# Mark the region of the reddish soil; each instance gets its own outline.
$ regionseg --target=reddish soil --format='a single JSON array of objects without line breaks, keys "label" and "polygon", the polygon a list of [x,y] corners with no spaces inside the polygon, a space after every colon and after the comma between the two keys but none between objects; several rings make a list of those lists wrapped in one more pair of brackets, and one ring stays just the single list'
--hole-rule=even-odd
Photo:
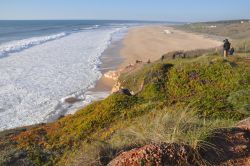
[{"label": "reddish soil", "polygon": [[207,138],[207,142],[199,145],[200,149],[198,150],[194,150],[190,147],[186,145],[170,144],[163,144],[157,145],[153,144],[138,148],[132,150],[121,154],[109,163],[109,166],[179,166],[188,165],[192,166],[199,165],[229,166],[250,166],[250,118],[249,118],[239,123],[236,127],[228,129],[220,129],[213,131],[211,135]]}]

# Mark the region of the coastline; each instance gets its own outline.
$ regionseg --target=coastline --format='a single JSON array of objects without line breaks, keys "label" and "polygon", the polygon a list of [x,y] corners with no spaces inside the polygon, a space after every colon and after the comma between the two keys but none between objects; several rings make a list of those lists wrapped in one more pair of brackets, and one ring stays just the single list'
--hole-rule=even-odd
[{"label": "coastline", "polygon": [[161,25],[149,25],[143,26],[129,28],[126,33],[121,39],[110,44],[110,45],[103,53],[101,57],[101,63],[100,68],[102,76],[96,83],[94,88],[89,89],[90,92],[108,92],[110,93],[116,82],[115,79],[105,77],[105,74],[111,71],[119,72],[119,70],[123,70],[126,66],[135,64],[136,60],[146,62],[149,60],[152,62],[160,59],[163,54],[173,51],[183,50],[184,51],[199,49],[204,49],[216,47],[220,46],[222,43],[214,38],[209,37],[204,35],[191,33],[179,30],[175,28],[169,26]]},{"label": "coastline", "polygon": [[[120,89],[115,78],[108,78],[104,75],[108,72],[112,71],[116,72],[118,77],[122,72],[126,72],[125,67],[132,65],[131,71],[132,70],[136,60],[146,62],[150,58],[151,62],[159,60],[162,55],[169,52],[174,51],[180,50],[180,48],[185,48],[182,50],[188,50],[214,47],[222,44],[216,40],[203,35],[191,33],[179,30],[177,30],[172,27],[161,25],[147,25],[143,26],[131,27],[122,32],[124,34],[118,38],[112,39],[110,44],[102,54],[100,58],[101,63],[99,66],[99,70],[102,75],[100,79],[96,81],[94,85],[85,92],[76,96],[69,95],[62,99],[63,100],[62,104],[68,108],[66,114],[62,113],[57,117],[45,122],[45,123],[54,121],[59,118],[71,114],[73,114],[80,109],[85,107],[95,101],[102,100],[108,96],[113,92],[115,92]],[[169,33],[164,32],[169,29]]]},{"label": "coastline", "polygon": [[110,93],[112,89],[116,82],[114,79],[108,78],[104,76],[107,72],[112,71],[118,71],[121,66],[121,65],[124,61],[124,57],[122,57],[120,53],[122,48],[123,48],[123,41],[125,37],[130,29],[128,29],[122,37],[114,41],[111,41],[110,45],[107,48],[102,54],[101,58],[100,56],[100,61],[102,62],[99,67],[100,71],[102,74],[101,78],[100,79],[96,81],[96,83],[94,87],[89,89],[88,91],[91,92],[95,93],[102,92],[106,92]]},{"label": "coastline", "polygon": [[[85,76],[84,81],[91,81],[91,75],[89,71],[94,69],[98,75],[96,76],[86,89],[78,76],[74,79],[82,90],[60,101],[65,109],[58,108],[65,112],[76,107],[75,111],[61,116],[52,121],[4,130],[0,132],[0,165],[90,165],[126,165],[141,164],[142,159],[151,164],[153,160],[156,165],[161,160],[168,164],[188,163],[193,164],[202,163],[247,165],[250,154],[246,148],[249,143],[249,121],[247,109],[244,104],[249,102],[245,96],[248,92],[247,80],[250,67],[247,58],[236,51],[236,56],[230,56],[226,60],[218,52],[222,47],[205,49],[221,43],[209,39],[205,40],[205,35],[200,36],[174,31],[165,26],[139,27],[133,26],[121,40],[114,42],[118,34],[102,36],[97,33],[90,34],[91,38],[95,35],[104,40],[105,47],[99,51],[95,65],[88,68],[86,74],[83,68],[77,68],[80,76]],[[90,49],[97,52],[100,48],[97,39],[90,42],[96,44]],[[75,59],[82,66],[91,64],[91,61],[86,62]],[[185,49],[165,53],[166,49],[178,49],[181,47]],[[140,156],[146,150],[152,153],[146,156]],[[215,146],[211,147],[204,145],[204,141]],[[59,44],[58,48],[63,51],[65,46]],[[72,75],[73,68],[65,71]],[[198,46],[197,50],[185,51]],[[86,58],[91,52],[85,55],[78,58]],[[150,58],[152,63],[147,64],[147,58]],[[221,153],[217,154],[215,149],[220,149]],[[69,59],[73,58],[74,54],[70,53]],[[171,130],[176,130],[178,125],[178,134]],[[81,46],[85,42],[77,42]],[[169,134],[171,137],[161,137]],[[72,62],[68,65],[75,67]],[[198,147],[205,147],[201,151]],[[162,150],[165,157],[161,157]],[[138,32],[132,34],[137,28]],[[164,50],[164,56],[160,55]],[[150,54],[139,53],[145,52]]]}]

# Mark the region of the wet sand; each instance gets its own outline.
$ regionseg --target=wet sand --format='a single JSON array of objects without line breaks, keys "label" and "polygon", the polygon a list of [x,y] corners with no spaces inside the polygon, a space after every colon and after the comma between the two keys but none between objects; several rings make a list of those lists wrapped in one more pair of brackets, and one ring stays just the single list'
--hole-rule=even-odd
[{"label": "wet sand", "polygon": [[[109,71],[118,70],[122,63],[123,63],[124,59],[121,55],[120,52],[123,46],[123,40],[119,40],[112,43],[111,44],[103,53],[100,60],[101,60],[102,64],[100,66],[101,73],[104,75],[106,73]],[[105,78],[103,75],[102,77],[102,78],[96,82],[96,86],[88,91],[95,92],[110,92],[115,82],[113,79]]]}]

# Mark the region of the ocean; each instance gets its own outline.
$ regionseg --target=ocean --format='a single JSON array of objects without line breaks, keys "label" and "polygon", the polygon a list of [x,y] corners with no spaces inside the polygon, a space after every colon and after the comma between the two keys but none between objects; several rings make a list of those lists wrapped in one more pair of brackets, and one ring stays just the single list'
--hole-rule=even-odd
[{"label": "ocean", "polygon": [[[60,117],[69,114],[73,114],[78,108],[82,107],[91,102],[106,97],[110,92],[103,92],[89,93],[88,90],[94,87],[96,82],[102,75],[99,68],[101,63],[100,58],[105,49],[115,40],[120,40],[130,27],[143,25],[152,23],[146,22],[124,21],[0,21],[0,130],[4,130],[24,126],[54,121]],[[80,101],[73,104],[65,102],[66,98],[74,98]]]}]

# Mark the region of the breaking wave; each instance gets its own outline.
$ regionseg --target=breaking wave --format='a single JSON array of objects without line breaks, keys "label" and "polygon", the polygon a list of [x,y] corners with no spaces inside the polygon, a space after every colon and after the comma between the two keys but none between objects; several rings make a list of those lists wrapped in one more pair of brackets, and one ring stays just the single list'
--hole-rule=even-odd
[{"label": "breaking wave", "polygon": [[68,33],[63,32],[61,33],[47,36],[35,37],[34,37],[26,39],[14,41],[0,45],[0,58],[7,56],[10,53],[18,52],[23,50],[37,45],[42,44],[46,42],[54,40],[59,39],[68,35]]}]

